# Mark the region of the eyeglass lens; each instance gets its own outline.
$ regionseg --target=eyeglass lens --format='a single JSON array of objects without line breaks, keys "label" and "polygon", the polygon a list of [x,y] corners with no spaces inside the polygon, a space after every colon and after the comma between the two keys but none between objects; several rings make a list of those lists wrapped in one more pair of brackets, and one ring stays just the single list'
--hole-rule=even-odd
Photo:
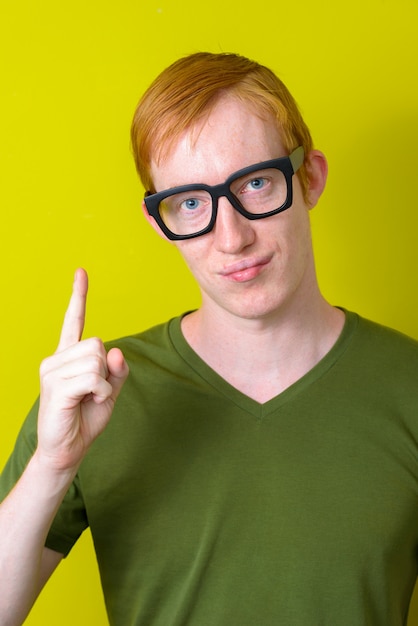
[{"label": "eyeglass lens", "polygon": [[[274,168],[266,168],[236,179],[230,183],[230,192],[246,212],[257,215],[267,214],[278,209],[286,202],[287,194],[287,183],[283,172]],[[211,194],[205,189],[173,194],[165,198],[159,205],[159,213],[165,225],[174,233],[178,235],[188,235],[196,233],[206,228],[210,223],[213,212],[213,200]]]}]

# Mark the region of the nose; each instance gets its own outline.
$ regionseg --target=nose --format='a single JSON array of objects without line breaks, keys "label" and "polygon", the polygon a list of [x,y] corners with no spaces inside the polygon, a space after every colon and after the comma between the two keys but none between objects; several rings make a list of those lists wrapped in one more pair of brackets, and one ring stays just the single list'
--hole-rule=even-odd
[{"label": "nose", "polygon": [[218,201],[218,208],[215,226],[213,231],[215,247],[220,251],[229,254],[236,254],[246,247],[252,244],[255,238],[255,232],[252,221],[241,215],[232,205],[226,197],[221,197]]}]

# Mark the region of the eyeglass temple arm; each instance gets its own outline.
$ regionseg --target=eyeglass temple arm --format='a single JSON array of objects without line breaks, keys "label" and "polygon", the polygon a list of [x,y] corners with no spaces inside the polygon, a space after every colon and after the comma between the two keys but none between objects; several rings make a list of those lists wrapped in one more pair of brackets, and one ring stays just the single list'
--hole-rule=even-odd
[{"label": "eyeglass temple arm", "polygon": [[290,160],[293,168],[293,172],[296,173],[297,171],[302,165],[304,161],[304,150],[303,146],[300,146],[294,150],[289,157]]}]

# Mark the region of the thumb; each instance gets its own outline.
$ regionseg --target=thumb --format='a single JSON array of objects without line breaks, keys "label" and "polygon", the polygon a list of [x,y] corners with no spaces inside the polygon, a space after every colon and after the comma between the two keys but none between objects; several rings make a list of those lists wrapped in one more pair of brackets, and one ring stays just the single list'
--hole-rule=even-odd
[{"label": "thumb", "polygon": [[108,374],[107,380],[113,388],[112,397],[115,401],[121,389],[129,374],[129,368],[123,355],[123,354],[119,348],[112,348],[107,355],[107,363],[109,375]]}]

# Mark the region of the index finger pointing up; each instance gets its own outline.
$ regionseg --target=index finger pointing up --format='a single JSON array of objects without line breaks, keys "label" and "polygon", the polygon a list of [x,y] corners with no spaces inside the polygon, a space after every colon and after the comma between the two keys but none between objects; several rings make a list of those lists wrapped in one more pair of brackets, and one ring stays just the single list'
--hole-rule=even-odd
[{"label": "index finger pointing up", "polygon": [[84,269],[78,268],[75,274],[72,293],[68,307],[65,316],[61,332],[60,340],[57,350],[59,352],[79,342],[83,332],[85,320],[86,308],[86,302],[88,287],[88,276]]}]

